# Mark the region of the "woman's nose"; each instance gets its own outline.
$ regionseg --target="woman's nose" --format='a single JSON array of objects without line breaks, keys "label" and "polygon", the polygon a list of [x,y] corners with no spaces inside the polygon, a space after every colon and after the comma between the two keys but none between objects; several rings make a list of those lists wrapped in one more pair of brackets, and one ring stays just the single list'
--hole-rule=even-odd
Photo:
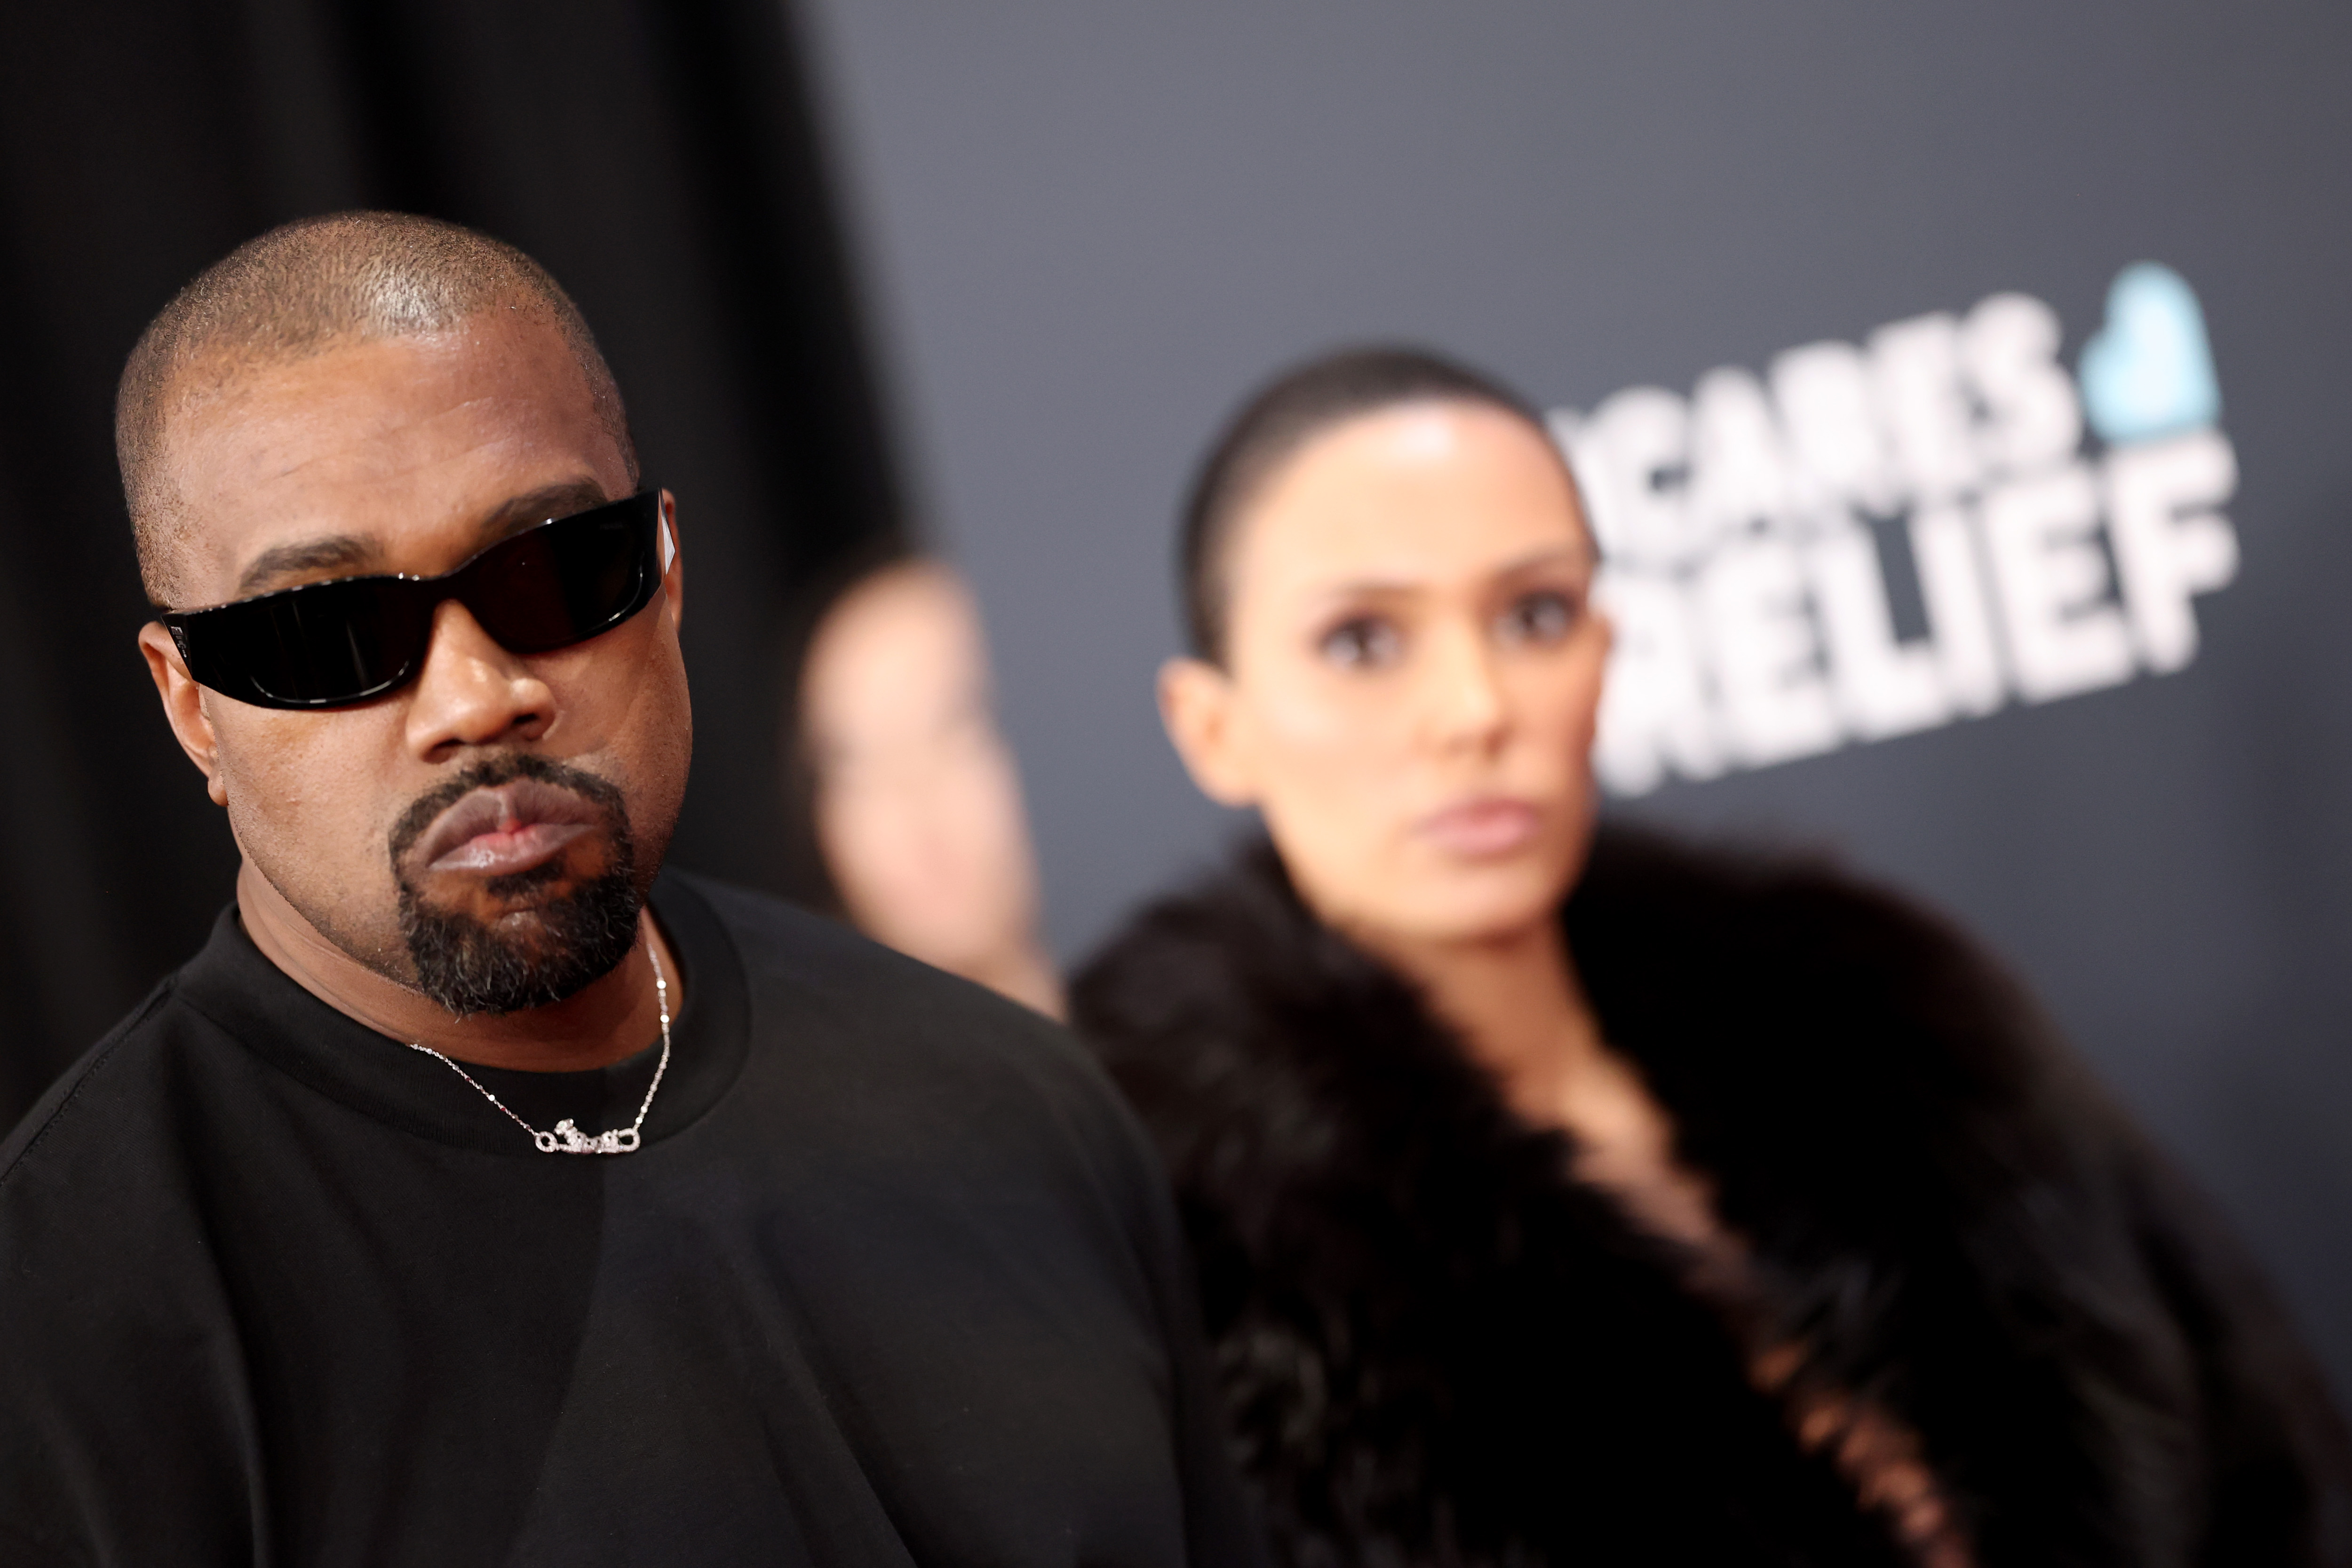
[{"label": "woman's nose", "polygon": [[1457,628],[1431,640],[1424,680],[1423,704],[1433,738],[1446,747],[1489,747],[1499,739],[1507,726],[1507,708],[1488,643],[1474,632]]}]

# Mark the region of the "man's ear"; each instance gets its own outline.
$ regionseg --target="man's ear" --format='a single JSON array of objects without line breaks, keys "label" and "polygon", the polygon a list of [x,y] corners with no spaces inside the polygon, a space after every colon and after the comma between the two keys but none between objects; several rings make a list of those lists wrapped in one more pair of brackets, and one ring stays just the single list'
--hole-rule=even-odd
[{"label": "man's ear", "polygon": [[1167,660],[1158,672],[1157,695],[1164,727],[1194,783],[1210,798],[1231,808],[1255,804],[1256,789],[1240,726],[1231,678],[1224,670],[1197,658],[1182,657]]},{"label": "man's ear", "polygon": [[208,796],[217,805],[226,805],[226,790],[218,770],[216,736],[201,703],[202,688],[189,674],[169,632],[160,622],[151,622],[140,630],[137,642],[150,669],[170,726],[186,754],[206,778]]}]

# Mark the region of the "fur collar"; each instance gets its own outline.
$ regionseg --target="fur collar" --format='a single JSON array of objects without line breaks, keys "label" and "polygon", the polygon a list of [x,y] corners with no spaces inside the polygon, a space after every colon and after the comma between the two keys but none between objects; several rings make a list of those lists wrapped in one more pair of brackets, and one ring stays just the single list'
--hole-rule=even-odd
[{"label": "fur collar", "polygon": [[[1569,1176],[1566,1140],[1526,1127],[1402,983],[1315,922],[1262,845],[1223,877],[1148,911],[1079,976],[1074,1016],[1150,1126],[1171,1169],[1192,1238],[1243,1463],[1292,1563],[1897,1563],[1902,1555],[1832,1469],[1790,1438],[1780,1405],[1751,1388],[1732,1332],[1677,1284],[1679,1260]],[[1676,1124],[1680,1156],[1713,1179],[1720,1218],[1753,1248],[1759,1335],[1808,1347],[1807,1382],[1864,1395],[1912,1427],[1986,1563],[2189,1564],[2243,1538],[2231,1469],[2250,1444],[2283,1485],[2260,1531],[2273,1549],[2239,1561],[2318,1562],[2315,1498],[2343,1506],[2331,1419],[2305,1367],[2295,1389],[2241,1387],[2215,1370],[2216,1347],[2270,1309],[2211,1286],[2216,1239],[2014,987],[1952,931],[1906,904],[1816,867],[1738,860],[1607,831],[1561,920],[1608,1039],[1636,1063]]]}]

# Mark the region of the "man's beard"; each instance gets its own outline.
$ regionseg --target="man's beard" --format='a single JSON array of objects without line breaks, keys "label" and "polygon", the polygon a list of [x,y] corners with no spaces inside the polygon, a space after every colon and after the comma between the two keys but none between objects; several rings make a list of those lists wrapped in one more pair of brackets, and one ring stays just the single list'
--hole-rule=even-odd
[{"label": "man's beard", "polygon": [[[634,843],[625,799],[609,780],[528,753],[509,753],[474,764],[415,802],[390,834],[390,850],[398,893],[398,918],[419,989],[453,1015],[505,1014],[562,1001],[615,968],[635,945],[643,894],[635,881]],[[436,908],[423,897],[405,869],[405,853],[442,811],[476,789],[493,788],[524,777],[568,790],[603,809],[612,861],[603,874],[530,911],[530,930],[502,931],[466,913]],[[487,880],[483,888],[496,900],[523,894],[566,875],[567,857],[560,855],[529,870]]]}]

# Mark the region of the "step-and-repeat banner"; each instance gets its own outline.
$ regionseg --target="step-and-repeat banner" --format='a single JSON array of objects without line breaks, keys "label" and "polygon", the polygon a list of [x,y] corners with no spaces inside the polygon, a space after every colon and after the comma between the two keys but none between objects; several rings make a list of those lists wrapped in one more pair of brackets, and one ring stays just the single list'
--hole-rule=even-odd
[{"label": "step-and-repeat banner", "polygon": [[2195,597],[2225,587],[2238,570],[2238,538],[2224,511],[2238,476],[2202,314],[2190,283],[2159,262],[2124,267],[2072,367],[2061,353],[2070,336],[2049,303],[2018,291],[1885,324],[1859,342],[1826,339],[1780,352],[1764,373],[1738,365],[1709,370],[1688,392],[1642,385],[1612,393],[1588,415],[1559,409],[1552,423],[1580,478],[1607,561],[1600,592],[1618,632],[1595,761],[1607,786],[1622,794],[1645,794],[1670,774],[1698,780],[1986,716],[2010,702],[2053,702],[2183,669],[2199,649]]}]

